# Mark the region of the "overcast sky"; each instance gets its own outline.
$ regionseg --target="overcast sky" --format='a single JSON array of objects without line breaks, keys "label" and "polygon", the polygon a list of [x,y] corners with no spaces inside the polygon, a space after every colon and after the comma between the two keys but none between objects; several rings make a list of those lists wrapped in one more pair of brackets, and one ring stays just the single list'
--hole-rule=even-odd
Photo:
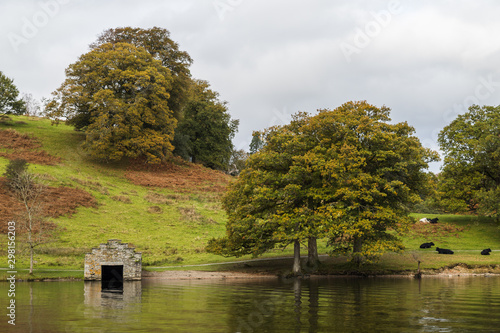
[{"label": "overcast sky", "polygon": [[[472,104],[500,105],[500,2],[493,0],[415,1],[349,0],[276,1],[270,0],[99,0],[0,0],[0,71],[12,79],[22,93],[30,93],[37,98],[48,97],[65,79],[64,70],[82,54],[88,52],[88,46],[105,29],[127,26],[145,28],[156,26],[169,30],[174,41],[194,59],[191,69],[193,77],[209,81],[211,85],[229,105],[229,111],[233,118],[240,120],[239,132],[234,141],[236,148],[248,150],[252,131],[290,122],[290,115],[299,111],[315,113],[317,109],[334,108],[350,100],[366,100],[370,103],[391,108],[393,122],[406,121],[413,126],[424,146],[438,150],[437,137],[440,130]],[[440,163],[431,164],[431,171],[439,172]]]}]

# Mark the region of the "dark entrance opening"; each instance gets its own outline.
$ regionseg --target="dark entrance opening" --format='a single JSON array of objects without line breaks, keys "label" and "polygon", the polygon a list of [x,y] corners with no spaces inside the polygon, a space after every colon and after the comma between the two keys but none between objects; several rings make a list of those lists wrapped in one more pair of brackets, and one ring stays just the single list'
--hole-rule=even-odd
[{"label": "dark entrance opening", "polygon": [[123,265],[101,265],[101,291],[110,292],[123,292]]}]

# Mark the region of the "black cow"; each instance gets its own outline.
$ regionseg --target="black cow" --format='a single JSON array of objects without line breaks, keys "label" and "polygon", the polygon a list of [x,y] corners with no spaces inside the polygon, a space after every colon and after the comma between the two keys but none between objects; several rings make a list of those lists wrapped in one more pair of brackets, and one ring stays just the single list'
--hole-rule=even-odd
[{"label": "black cow", "polygon": [[434,245],[436,245],[432,242],[428,242],[430,243],[424,243],[420,245],[420,248],[426,249],[424,248],[430,248]]},{"label": "black cow", "polygon": [[436,252],[437,250],[439,254],[454,254],[454,252],[452,250],[448,249],[444,249],[437,247],[436,248]]},{"label": "black cow", "polygon": [[431,224],[436,224],[437,223],[439,219],[437,217],[429,220]]},{"label": "black cow", "polygon": [[491,249],[487,248],[489,249],[485,249],[481,251],[481,255],[490,255]]}]

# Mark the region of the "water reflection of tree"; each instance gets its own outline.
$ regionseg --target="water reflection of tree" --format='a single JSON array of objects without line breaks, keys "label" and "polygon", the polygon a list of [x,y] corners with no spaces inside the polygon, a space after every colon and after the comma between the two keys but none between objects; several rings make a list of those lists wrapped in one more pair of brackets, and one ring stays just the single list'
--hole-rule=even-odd
[{"label": "water reflection of tree", "polygon": [[395,281],[390,279],[342,278],[333,278],[327,281],[322,281],[319,298],[318,313],[318,320],[317,327],[334,331],[343,332],[360,331],[361,326],[363,331],[405,331],[411,326],[410,322],[402,322],[401,318],[412,318],[414,307],[412,303],[414,293],[409,289],[412,285],[406,285],[396,291],[392,288],[394,283],[401,284],[411,283],[410,279],[406,281],[399,279]]},{"label": "water reflection of tree", "polygon": [[227,316],[226,324],[229,332],[240,332],[244,333],[253,332],[277,332],[282,331],[291,327],[290,322],[282,326],[283,316],[285,308],[293,309],[293,289],[291,283],[282,283],[277,279],[264,281],[254,280],[250,280],[238,281],[234,280],[227,284],[226,292],[222,292],[212,296],[215,305],[225,304],[225,312]]},{"label": "water reflection of tree", "polygon": [[300,332],[302,324],[301,320],[302,300],[301,302],[302,284],[302,280],[298,278],[295,278],[293,282],[294,297],[294,301],[295,325],[295,332]]},{"label": "water reflection of tree", "polygon": [[29,325],[29,333],[32,333],[33,331],[33,316],[34,312],[33,295],[33,287],[31,283],[29,285],[30,299],[29,306],[30,304],[29,321],[28,319]]},{"label": "water reflection of tree", "polygon": [[[318,312],[319,306],[319,282],[296,278],[273,281],[259,282],[245,281],[244,290],[235,291],[227,293],[224,301],[227,306],[227,323],[230,331],[246,333],[251,332],[279,332],[283,331],[294,332],[301,332],[305,329],[316,333],[319,326]],[[229,288],[236,288],[233,283]]]},{"label": "water reflection of tree", "polygon": [[[275,283],[257,284],[246,283],[244,292],[229,292],[226,296],[228,319],[228,325],[233,332],[276,332],[281,331],[304,332],[336,331],[341,332],[358,331],[361,324],[364,331],[378,331],[382,328],[395,331],[404,331],[409,327],[419,327],[416,319],[415,304],[418,293],[418,281],[404,280],[353,278],[344,278],[318,279],[291,279],[279,281]],[[394,290],[393,284],[405,285]],[[408,318],[407,322],[401,319]]]},{"label": "water reflection of tree", "polygon": [[309,332],[318,332],[319,328],[319,294],[320,296],[319,289],[319,282],[316,278],[309,281],[309,305],[308,309],[309,319]]}]

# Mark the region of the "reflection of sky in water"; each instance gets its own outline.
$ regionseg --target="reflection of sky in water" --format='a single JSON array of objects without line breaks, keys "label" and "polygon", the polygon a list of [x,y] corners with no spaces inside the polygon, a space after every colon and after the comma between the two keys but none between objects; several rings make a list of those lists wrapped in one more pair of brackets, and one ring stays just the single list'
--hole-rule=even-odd
[{"label": "reflection of sky in water", "polygon": [[435,322],[440,323],[444,323],[449,322],[449,320],[444,318],[424,317],[419,320],[419,323],[423,326],[422,329],[423,332],[452,332],[452,328],[448,327],[436,326]]}]

